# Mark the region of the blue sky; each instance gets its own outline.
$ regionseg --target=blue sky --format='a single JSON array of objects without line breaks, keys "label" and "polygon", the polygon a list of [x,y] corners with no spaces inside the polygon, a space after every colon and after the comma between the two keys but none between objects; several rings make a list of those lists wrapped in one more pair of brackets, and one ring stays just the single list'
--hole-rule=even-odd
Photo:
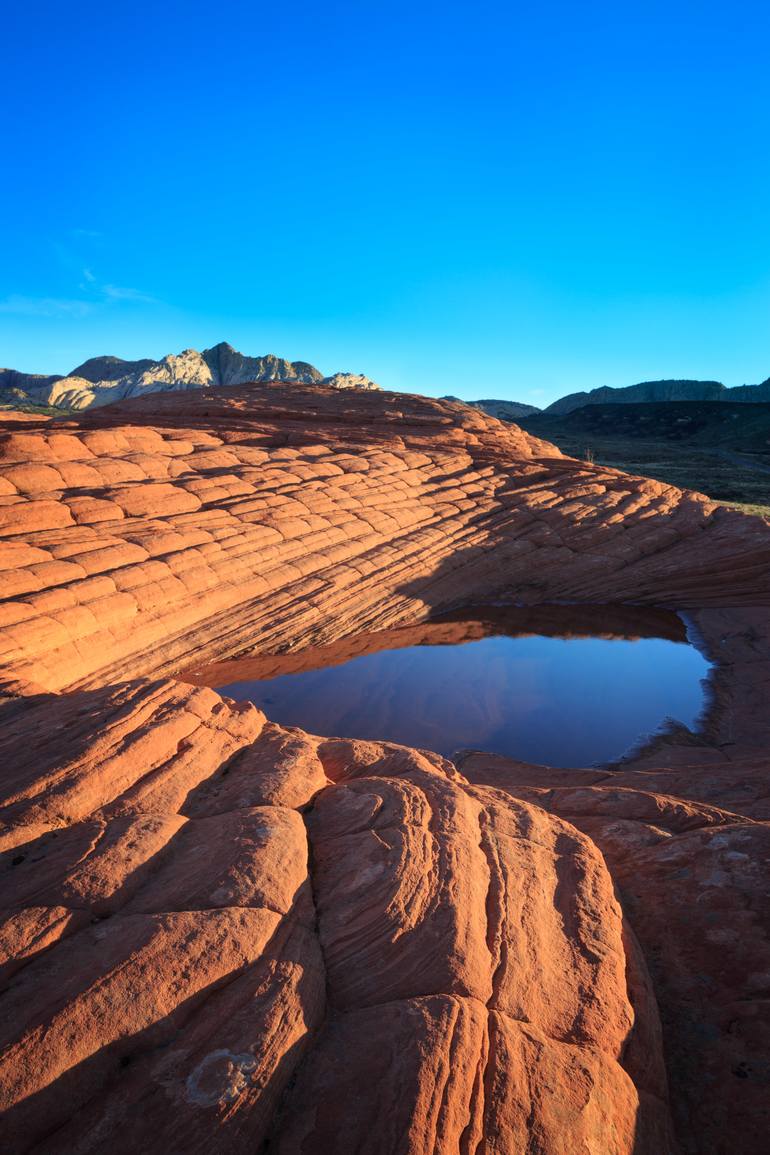
[{"label": "blue sky", "polygon": [[770,71],[767,66],[770,8],[755,0],[674,2],[406,3],[201,3],[197,0],[71,5],[29,0],[4,18],[3,179],[0,185],[0,363],[29,371],[66,372],[88,355],[153,356],[228,340],[242,350],[311,360],[323,370],[362,370],[389,388],[472,397],[497,396],[544,404],[571,390],[666,376],[716,378],[733,385],[770,376]]}]

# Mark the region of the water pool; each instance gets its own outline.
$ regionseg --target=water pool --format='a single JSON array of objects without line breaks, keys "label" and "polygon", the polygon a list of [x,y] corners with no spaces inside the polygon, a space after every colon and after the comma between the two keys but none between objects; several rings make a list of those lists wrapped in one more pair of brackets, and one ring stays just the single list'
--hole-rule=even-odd
[{"label": "water pool", "polygon": [[414,640],[409,630],[387,634],[385,649],[381,633],[357,638],[354,656],[333,647],[302,650],[300,655],[261,656],[249,662],[208,667],[204,681],[229,697],[253,701],[273,721],[323,735],[386,740],[449,754],[459,748],[474,748],[504,754],[523,761],[562,766],[590,766],[613,760],[673,719],[693,728],[703,708],[708,661],[686,639],[684,628],[675,614],[661,631],[669,636],[650,636],[649,622],[634,635],[634,610],[624,610],[626,618],[598,637],[585,630],[602,630],[601,614],[581,632],[549,623],[549,633],[536,633],[530,621],[522,633],[513,613],[458,620],[458,630],[426,627],[418,644],[398,645],[399,638]]}]

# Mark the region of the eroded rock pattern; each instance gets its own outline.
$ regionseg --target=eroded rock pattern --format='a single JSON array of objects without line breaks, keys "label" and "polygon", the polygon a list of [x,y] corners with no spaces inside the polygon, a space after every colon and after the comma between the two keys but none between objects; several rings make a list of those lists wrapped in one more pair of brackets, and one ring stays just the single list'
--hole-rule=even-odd
[{"label": "eroded rock pattern", "polygon": [[[23,738],[51,712],[48,695],[18,708],[6,737],[20,749],[13,786],[5,795],[1,888],[3,956],[9,981],[5,994],[4,1147],[13,1150],[89,1151],[98,1149],[253,1150],[269,1137],[279,1151],[517,1150],[535,1133],[546,1150],[631,1150],[640,1126],[671,1150],[658,1044],[656,1082],[637,1086],[622,1063],[638,1015],[656,1036],[654,1003],[635,1010],[628,990],[622,918],[604,862],[590,839],[546,812],[494,789],[471,787],[448,763],[398,747],[313,738],[273,726],[254,707],[223,703],[216,693],[164,681],[91,692],[87,715],[104,726],[98,753],[78,695],[70,697],[57,739],[24,754]],[[285,1099],[276,1125],[276,1104],[298,1072],[300,1077]]]},{"label": "eroded rock pattern", "polygon": [[[173,1151],[565,1153],[760,1152],[767,1132],[766,1001],[767,722],[770,530],[761,520],[726,511],[693,494],[561,457],[557,450],[467,407],[413,397],[264,386],[149,398],[56,424],[9,424],[0,444],[0,556],[2,563],[3,778],[0,782],[0,960],[4,973],[0,1085],[3,1150],[18,1152]],[[172,677],[191,663],[352,639],[357,631],[415,626],[438,611],[489,600],[631,602],[687,608],[702,645],[718,660],[710,719],[700,736],[672,732],[616,771],[553,770],[470,753],[457,765],[428,751],[315,736],[277,726],[256,709]]]}]

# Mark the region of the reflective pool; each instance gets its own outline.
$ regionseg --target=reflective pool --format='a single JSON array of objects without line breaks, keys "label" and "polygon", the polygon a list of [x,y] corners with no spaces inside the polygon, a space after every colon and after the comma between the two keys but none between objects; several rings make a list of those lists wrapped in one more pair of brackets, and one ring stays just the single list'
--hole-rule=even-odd
[{"label": "reflective pool", "polygon": [[[633,610],[630,620],[604,631],[600,614],[589,627],[606,636],[579,635],[550,621],[547,633],[517,632],[516,614],[452,622],[418,631],[418,644],[392,645],[400,640],[414,641],[414,630],[358,637],[352,655],[351,644],[251,660],[260,676],[241,677],[241,672],[253,674],[248,662],[210,667],[200,680],[233,698],[252,700],[274,721],[325,735],[386,740],[431,749],[446,755],[465,747],[497,752],[525,761],[562,766],[587,766],[615,759],[673,718],[693,729],[703,706],[707,661],[685,638],[682,623],[672,614],[662,636],[634,636]],[[641,635],[659,629],[645,620]]]}]

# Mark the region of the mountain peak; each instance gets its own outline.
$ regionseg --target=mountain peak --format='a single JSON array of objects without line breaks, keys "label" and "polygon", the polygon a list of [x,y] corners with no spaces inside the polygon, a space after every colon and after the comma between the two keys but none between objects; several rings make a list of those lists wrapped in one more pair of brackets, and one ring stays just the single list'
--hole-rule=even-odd
[{"label": "mountain peak", "polygon": [[379,386],[363,375],[344,372],[326,377],[307,361],[291,362],[272,353],[255,357],[242,354],[229,343],[223,341],[201,352],[190,347],[176,354],[168,354],[159,360],[145,359],[129,361],[113,355],[100,355],[86,360],[65,377],[22,374],[10,369],[0,372],[0,403],[46,405],[67,409],[81,409],[105,404],[158,391],[171,391],[265,382],[285,382],[289,384],[324,385],[337,389],[377,390]]}]

